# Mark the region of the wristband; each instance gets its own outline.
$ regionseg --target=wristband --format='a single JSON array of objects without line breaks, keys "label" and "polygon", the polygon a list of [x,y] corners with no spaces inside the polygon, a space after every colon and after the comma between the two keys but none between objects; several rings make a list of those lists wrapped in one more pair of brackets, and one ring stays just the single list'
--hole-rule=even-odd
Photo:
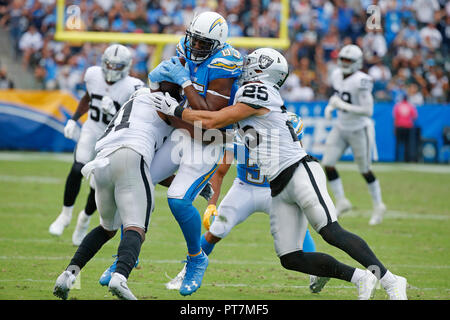
[{"label": "wristband", "polygon": [[182,83],[181,87],[184,89],[188,86],[192,85],[192,84],[191,80],[186,80],[186,81]]},{"label": "wristband", "polygon": [[184,110],[184,107],[180,105],[179,105],[175,108],[174,112],[174,116],[180,118],[180,119],[182,118],[182,114]]}]

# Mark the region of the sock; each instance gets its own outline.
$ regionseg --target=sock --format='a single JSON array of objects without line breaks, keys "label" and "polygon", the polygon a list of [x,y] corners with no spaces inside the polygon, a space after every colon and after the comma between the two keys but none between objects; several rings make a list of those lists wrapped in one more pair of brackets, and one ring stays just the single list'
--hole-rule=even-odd
[{"label": "sock", "polygon": [[334,222],[322,228],[319,233],[326,242],[342,250],[366,268],[372,270],[376,270],[378,271],[373,273],[379,278],[383,277],[387,270],[372,251],[366,242],[358,236],[342,228],[337,221]]},{"label": "sock", "polygon": [[90,192],[88,196],[84,211],[85,211],[86,215],[90,216],[95,212],[97,208],[95,200],[95,189],[91,188],[90,187]]},{"label": "sock", "polygon": [[366,184],[368,185],[369,192],[372,198],[373,202],[374,205],[382,203],[381,188],[378,180],[376,180],[371,183]]},{"label": "sock", "polygon": [[318,252],[311,252],[307,253],[302,251],[296,251],[284,255],[280,257],[280,261],[283,267],[289,270],[293,270],[312,275],[315,275],[321,277],[328,277],[335,278],[347,281],[351,281],[355,269],[338,261],[333,257],[327,254]]},{"label": "sock", "polygon": [[357,268],[356,268],[352,276],[351,281],[352,283],[357,284],[357,283],[361,277],[365,276],[366,272],[367,271]]},{"label": "sock", "polygon": [[316,250],[314,241],[309,231],[310,230],[307,230],[305,236],[303,243],[303,252],[315,252]]},{"label": "sock", "polygon": [[169,198],[168,200],[171,211],[178,223],[181,229],[185,239],[187,246],[188,252],[190,255],[194,255],[198,254],[201,250],[201,218],[199,213],[197,209],[193,206],[191,201],[183,199],[179,199]]},{"label": "sock", "polygon": [[72,215],[73,210],[74,206],[63,206],[62,210],[62,214],[68,217],[71,217]]},{"label": "sock", "polygon": [[78,266],[80,270],[85,266],[87,262],[91,259],[110,238],[109,234],[107,232],[103,227],[99,226],[90,231],[85,237],[78,248],[71,261],[68,268],[68,270],[70,266]]},{"label": "sock", "polygon": [[337,200],[345,197],[344,190],[342,182],[343,181],[339,178],[329,181],[329,184],[335,198]]},{"label": "sock", "polygon": [[203,234],[201,238],[201,247],[206,254],[208,257],[213,250],[215,246],[215,244],[212,244],[207,241],[204,234]]},{"label": "sock", "polygon": [[123,233],[123,236],[120,242],[118,250],[118,255],[116,267],[116,272],[122,275],[128,279],[129,275],[131,271],[134,267],[137,259],[139,255],[142,243],[142,239],[140,234],[134,230],[128,230]]},{"label": "sock", "polygon": [[84,165],[75,161],[66,180],[65,188],[64,193],[64,206],[73,206],[78,195],[81,187],[82,179],[81,169]]}]

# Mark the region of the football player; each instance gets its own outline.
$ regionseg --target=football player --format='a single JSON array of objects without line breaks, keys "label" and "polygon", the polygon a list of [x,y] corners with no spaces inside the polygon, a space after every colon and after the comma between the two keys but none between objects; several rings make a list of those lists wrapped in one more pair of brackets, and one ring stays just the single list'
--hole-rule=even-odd
[{"label": "football player", "polygon": [[[76,140],[77,144],[74,153],[74,162],[65,183],[64,198],[62,211],[54,222],[49,226],[49,232],[53,235],[60,236],[71,221],[73,207],[80,190],[82,180],[81,167],[95,157],[94,147],[97,140],[103,133],[117,110],[129,99],[133,92],[145,85],[142,81],[128,75],[132,62],[132,57],[128,48],[119,44],[113,44],[103,52],[101,66],[93,66],[88,68],[85,73],[84,80],[86,87],[86,93],[81,99],[76,111],[64,128],[64,134],[66,138]],[[95,193],[92,185],[90,191],[85,208],[79,213],[76,227],[72,236],[73,245],[79,245],[87,232],[91,216],[96,211]],[[81,132],[76,122],[88,111],[88,118],[82,127]]]},{"label": "football player", "polygon": [[[237,138],[236,142],[227,146],[223,161],[210,181],[213,185],[214,193],[203,216],[203,225],[207,231],[202,236],[201,242],[203,251],[209,256],[212,252],[215,246],[221,239],[225,238],[234,227],[243,222],[251,215],[256,212],[263,212],[269,214],[271,201],[269,183],[266,177],[261,174],[257,164],[252,162],[249,158],[249,151],[241,141]],[[216,206],[220,193],[222,182],[232,163],[234,158],[237,162],[237,175],[232,186],[228,191],[217,210]],[[322,278],[314,276],[310,276],[310,290],[314,293],[320,292],[330,278]],[[303,123],[300,117],[293,113],[288,112],[289,118],[300,141],[303,135]],[[166,284],[166,289],[179,289],[185,273],[185,267],[181,272],[173,279]],[[308,230],[307,231],[303,243],[303,252],[315,252],[315,244]],[[210,217],[215,218],[211,226]]]},{"label": "football player", "polygon": [[156,150],[170,134],[173,128],[161,118],[154,108],[150,107],[150,92],[147,88],[147,93],[138,95],[128,101],[124,105],[111,121],[106,130],[95,145],[96,158],[92,161],[87,163],[82,170],[82,174],[88,179],[92,173],[96,190],[95,198],[100,216],[100,225],[92,230],[85,236],[65,271],[57,278],[53,293],[62,299],[66,299],[78,273],[109,239],[113,237],[119,228],[123,225],[123,235],[118,248],[118,255],[115,272],[111,276],[108,287],[112,294],[126,300],[137,300],[127,285],[127,279],[137,260],[150,220],[150,215],[154,208],[154,187],[149,169]]},{"label": "football player", "polygon": [[[193,109],[204,110],[219,110],[231,104],[237,89],[236,79],[240,76],[242,65],[242,58],[239,52],[226,42],[228,34],[228,27],[226,21],[220,14],[213,12],[204,12],[194,17],[184,36],[177,45],[177,53],[185,62],[184,66],[178,57],[164,61],[149,73],[150,89],[157,89],[161,81],[168,81],[180,85],[183,90],[186,104]],[[209,144],[205,144],[201,141],[195,139],[185,130],[175,130],[157,153],[152,164],[157,170],[150,170],[159,174],[154,180],[163,180],[178,170],[167,192],[168,202],[172,213],[179,224],[187,244],[187,268],[186,275],[179,291],[181,295],[189,295],[193,293],[201,286],[202,280],[208,264],[208,258],[201,248],[201,218],[199,212],[193,205],[194,200],[217,169],[218,162],[222,159],[224,146],[222,136]]]},{"label": "football player", "polygon": [[[271,191],[270,225],[276,252],[284,268],[313,275],[340,279],[354,283],[358,290],[358,298],[366,300],[372,297],[379,279],[390,299],[407,299],[406,290],[407,282],[405,278],[391,273],[378,259],[363,239],[341,227],[337,220],[335,207],[328,193],[324,171],[316,159],[308,155],[299,142],[285,109],[279,90],[288,75],[288,65],[286,59],[278,51],[268,48],[261,48],[254,51],[246,57],[241,78],[242,84],[235,96],[234,105],[217,111],[204,111],[185,108],[167,94],[153,96],[154,105],[161,111],[192,123],[197,122],[205,128],[218,128],[237,123],[239,136],[249,150],[249,158],[258,165],[263,175],[267,176]],[[355,268],[340,262],[328,254],[317,252],[303,252],[302,247],[308,224],[328,243],[342,250],[366,268]]]},{"label": "football player", "polygon": [[338,54],[339,67],[331,74],[331,81],[335,94],[331,97],[325,110],[325,116],[330,119],[332,110],[337,110],[337,120],[327,138],[322,162],[331,189],[335,197],[336,203],[337,215],[351,209],[351,202],[345,197],[343,185],[335,166],[347,147],[351,147],[355,161],[358,165],[359,170],[366,182],[373,202],[373,212],[369,224],[374,225],[381,223],[386,207],[382,200],[380,184],[371,170],[372,157],[375,146],[375,134],[373,122],[371,118],[373,111],[373,98],[372,93],[373,83],[370,76],[361,71],[363,60],[363,53],[357,45],[345,45]]}]

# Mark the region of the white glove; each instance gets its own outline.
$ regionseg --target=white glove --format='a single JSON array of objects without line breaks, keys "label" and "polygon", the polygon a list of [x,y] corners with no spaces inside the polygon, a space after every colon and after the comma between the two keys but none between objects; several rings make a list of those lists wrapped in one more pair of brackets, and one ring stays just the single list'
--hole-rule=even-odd
[{"label": "white glove", "polygon": [[71,139],[77,141],[79,137],[80,133],[80,130],[75,120],[71,119],[69,119],[65,127],[64,128],[64,135],[67,139]]},{"label": "white glove", "polygon": [[109,97],[104,95],[101,101],[100,107],[103,113],[114,115],[116,112],[116,108],[115,108],[113,100]]},{"label": "white glove", "polygon": [[331,120],[332,118],[332,113],[334,109],[335,108],[331,105],[329,103],[326,107],[325,106],[324,115],[327,120]]},{"label": "white glove", "polygon": [[171,95],[167,92],[164,94],[160,92],[155,92],[150,95],[150,99],[152,100],[153,104],[154,107],[159,111],[167,115],[173,116],[176,108],[180,105],[179,104],[177,100],[170,96]]},{"label": "white glove", "polygon": [[339,96],[335,94],[329,100],[328,105],[330,105],[335,109],[344,109],[344,106],[343,106],[345,103]]}]

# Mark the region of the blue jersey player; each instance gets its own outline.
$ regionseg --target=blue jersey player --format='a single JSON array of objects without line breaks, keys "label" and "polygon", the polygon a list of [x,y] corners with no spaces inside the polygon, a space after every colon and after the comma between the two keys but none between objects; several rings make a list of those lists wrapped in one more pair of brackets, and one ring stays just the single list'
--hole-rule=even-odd
[{"label": "blue jersey player", "polygon": [[[157,89],[161,81],[168,81],[179,85],[183,88],[184,102],[192,109],[214,111],[231,105],[237,90],[237,78],[241,75],[243,59],[238,51],[225,42],[228,35],[228,27],[224,17],[214,12],[203,12],[195,17],[177,47],[178,57],[174,57],[159,64],[149,75],[150,90]],[[209,144],[205,144],[201,141],[194,139],[195,133],[194,126],[188,130],[175,129],[160,149],[156,153],[150,170],[154,181],[162,181],[178,171],[170,186],[167,193],[169,207],[180,227],[186,241],[188,251],[186,276],[180,288],[180,295],[190,295],[200,287],[208,262],[208,257],[201,249],[201,218],[197,209],[193,206],[193,202],[217,169],[218,163],[223,157],[224,144],[221,133],[219,139]],[[177,128],[185,128],[176,117],[170,117],[169,121]],[[184,66],[180,60],[181,56],[185,62]]]},{"label": "blue jersey player", "polygon": [[[241,141],[236,141],[226,148],[223,162],[219,166],[211,181],[215,193],[209,202],[203,218],[203,224],[207,230],[202,237],[202,248],[205,253],[209,255],[213,250],[216,243],[227,236],[234,227],[244,221],[251,215],[256,212],[263,212],[269,214],[271,202],[271,195],[270,186],[266,177],[262,175],[257,165],[250,160],[248,150]],[[237,163],[237,175],[231,187],[221,202],[217,211],[216,206],[220,193],[220,190],[223,179],[229,169],[234,158]],[[300,117],[293,113],[289,113],[289,118],[300,141],[303,136],[303,123]],[[310,276],[310,290],[314,293],[319,293],[329,278]],[[176,277],[166,284],[167,289],[178,289],[186,272],[184,268]],[[304,252],[315,252],[315,244],[308,230],[304,238],[303,249]],[[211,216],[217,216],[217,217],[210,226],[210,220]]]}]

